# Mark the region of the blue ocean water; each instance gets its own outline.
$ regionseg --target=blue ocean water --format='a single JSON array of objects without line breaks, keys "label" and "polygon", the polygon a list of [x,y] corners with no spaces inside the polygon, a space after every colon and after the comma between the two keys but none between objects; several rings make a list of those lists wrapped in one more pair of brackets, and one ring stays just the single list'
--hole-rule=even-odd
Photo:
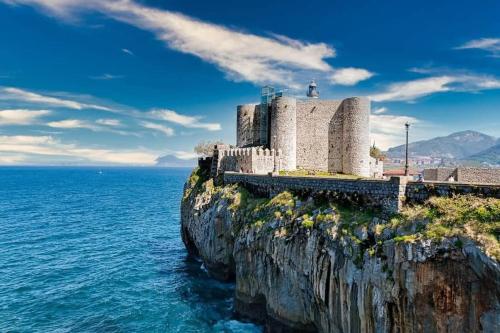
[{"label": "blue ocean water", "polygon": [[188,258],[180,237],[180,217],[179,206],[184,182],[190,171],[185,169],[124,168],[40,168],[36,167],[10,168],[0,168],[0,332],[261,332],[260,328],[234,319],[232,313],[233,285],[216,281],[208,277],[200,263]]}]

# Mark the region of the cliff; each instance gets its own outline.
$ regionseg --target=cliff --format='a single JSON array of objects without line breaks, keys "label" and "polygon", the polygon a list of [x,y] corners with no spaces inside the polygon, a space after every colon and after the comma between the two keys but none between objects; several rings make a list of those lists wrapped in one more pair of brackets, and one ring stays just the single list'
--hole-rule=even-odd
[{"label": "cliff", "polygon": [[274,332],[500,332],[500,270],[498,262],[498,228],[500,209],[499,199],[481,199],[474,205],[467,196],[451,206],[450,214],[446,213],[450,199],[434,200],[420,207],[413,207],[400,215],[386,220],[379,218],[376,212],[367,212],[355,207],[343,206],[329,198],[328,193],[311,197],[284,192],[271,199],[255,197],[236,185],[217,187],[196,171],[186,184],[182,206],[182,237],[190,253],[201,257],[209,272],[219,279],[236,280],[234,309],[242,316],[264,323],[267,331]]}]

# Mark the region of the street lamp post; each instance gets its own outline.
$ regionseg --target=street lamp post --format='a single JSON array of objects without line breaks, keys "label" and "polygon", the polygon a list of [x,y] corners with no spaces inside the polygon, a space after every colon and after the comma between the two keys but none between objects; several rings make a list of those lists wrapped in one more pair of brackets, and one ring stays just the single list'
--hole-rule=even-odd
[{"label": "street lamp post", "polygon": [[408,176],[409,174],[409,170],[408,153],[408,137],[410,124],[407,122],[405,123],[406,133],[406,144],[405,149],[406,147],[405,154],[405,173],[404,171],[405,176]]}]

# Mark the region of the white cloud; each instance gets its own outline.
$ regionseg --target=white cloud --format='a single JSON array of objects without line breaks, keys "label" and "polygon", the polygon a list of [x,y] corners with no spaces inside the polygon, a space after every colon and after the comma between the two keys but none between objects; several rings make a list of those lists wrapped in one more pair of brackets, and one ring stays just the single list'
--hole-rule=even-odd
[{"label": "white cloud", "polygon": [[66,129],[87,129],[96,132],[105,132],[117,134],[122,135],[133,135],[138,136],[138,134],[133,132],[119,130],[112,128],[120,125],[121,124],[118,120],[112,119],[98,119],[95,123],[90,121],[75,119],[66,119],[64,120],[48,122],[46,125],[53,128]]},{"label": "white cloud", "polygon": [[50,114],[51,112],[47,110],[38,110],[16,109],[9,109],[7,110],[0,110],[0,125],[29,125],[37,123],[39,118]]},{"label": "white cloud", "polygon": [[123,52],[132,56],[136,55],[130,50],[125,48],[124,49],[123,47],[122,52]]},{"label": "white cloud", "polygon": [[370,117],[371,137],[371,141],[376,143],[377,146],[384,150],[391,147],[402,144],[404,143],[405,135],[405,123],[409,123],[413,125],[421,122],[414,117],[390,115],[372,115]]},{"label": "white cloud", "polygon": [[193,152],[179,151],[174,151],[173,154],[178,158],[184,160],[188,160],[193,159],[198,157],[198,155],[197,154]]},{"label": "white cloud", "polygon": [[433,77],[404,82],[395,83],[390,85],[386,91],[382,93],[376,94],[370,96],[371,100],[376,101],[411,101],[423,96],[438,92],[450,91],[450,88],[446,85],[453,82],[453,78],[448,76],[443,76],[439,77]]},{"label": "white cloud", "polygon": [[500,38],[479,38],[481,39],[477,39],[469,41],[462,45],[458,47],[455,48],[457,49],[480,49],[488,52],[494,57],[500,57]]},{"label": "white cloud", "polygon": [[[302,70],[321,72],[330,75],[334,69],[324,60],[335,56],[335,50],[330,46],[324,43],[307,43],[284,36],[274,35],[266,37],[240,31],[220,25],[205,22],[176,12],[150,7],[131,0],[110,0],[106,1],[90,0],[0,0],[12,4],[21,4],[38,6],[54,15],[70,20],[74,14],[83,10],[97,11],[112,18],[151,32],[170,48],[198,57],[205,61],[214,64],[234,80],[244,80],[259,84],[270,83],[299,88],[293,75],[295,71]],[[351,85],[367,76],[369,72],[358,69],[345,69],[344,74],[336,72],[336,76],[340,84],[346,84]]]},{"label": "white cloud", "polygon": [[3,154],[1,155],[0,156],[0,165],[13,165],[20,164],[24,162],[26,157],[24,155],[20,154]]},{"label": "white cloud", "polygon": [[94,131],[98,131],[99,128],[93,124],[89,122],[81,120],[75,119],[65,119],[67,120],[55,121],[47,123],[48,127],[67,129],[82,128],[89,129]]},{"label": "white cloud", "polygon": [[385,107],[382,107],[378,108],[372,111],[373,114],[382,114],[387,112],[389,110]]},{"label": "white cloud", "polygon": [[37,156],[41,155],[45,156],[58,157],[64,157],[79,163],[83,161],[88,163],[107,164],[124,164],[147,165],[153,165],[158,155],[158,153],[142,149],[134,150],[114,150],[80,146],[73,144],[66,144],[50,136],[0,136],[0,148],[1,156],[9,156],[6,158],[1,158],[0,163],[10,164],[15,163],[35,163],[38,161]]},{"label": "white cloud", "polygon": [[155,130],[161,132],[167,136],[172,136],[174,135],[174,131],[172,128],[159,124],[151,122],[149,122],[143,121],[145,122],[141,122],[140,125],[146,128]]},{"label": "white cloud", "polygon": [[95,76],[90,76],[91,79],[96,80],[108,80],[121,79],[125,77],[122,75],[115,75],[106,73],[101,75]]},{"label": "white cloud", "polygon": [[354,85],[361,81],[366,80],[370,78],[375,74],[367,70],[359,68],[353,68],[351,67],[349,68],[336,69],[330,77],[331,82],[335,84],[350,86]]},{"label": "white cloud", "polygon": [[150,112],[151,115],[155,118],[178,124],[187,128],[202,128],[211,131],[216,131],[221,130],[221,125],[218,123],[206,123],[199,121],[203,118],[199,116],[188,116],[176,113],[175,111],[163,109],[158,109]]},{"label": "white cloud", "polygon": [[[154,129],[162,132],[169,136],[174,134],[173,129],[163,125],[151,122],[151,120],[159,120],[174,123],[189,128],[194,128],[205,129],[211,131],[217,131],[222,129],[220,123],[212,123],[202,122],[203,117],[199,116],[189,116],[183,115],[171,110],[164,109],[160,109],[144,112],[125,106],[110,107],[86,102],[82,102],[76,99],[54,97],[54,93],[43,95],[22,89],[10,87],[0,87],[0,99],[18,102],[25,104],[41,106],[46,105],[80,110],[85,109],[96,109],[100,111],[110,112],[132,118],[140,124],[141,122],[149,124],[147,128]],[[61,128],[84,128],[96,131],[103,131],[112,132],[122,135],[129,135],[133,134],[122,131],[109,129],[109,127],[115,127],[122,126],[122,123],[116,119],[101,118],[91,122],[77,119],[68,119],[49,123],[47,126]],[[13,115],[13,110],[6,110],[4,119],[0,118],[0,124],[7,122],[6,116],[10,118],[9,122],[12,122],[13,117],[25,117],[27,122],[27,116],[32,118],[43,115],[39,112],[33,111],[29,113],[24,109],[20,109],[17,115]],[[91,96],[80,96],[81,99],[96,100],[96,98]],[[59,92],[59,96],[71,96],[69,93]],[[46,112],[43,109],[38,111]]]},{"label": "white cloud", "polygon": [[97,119],[96,122],[98,124],[106,126],[117,127],[122,126],[122,124],[120,120],[116,119]]},{"label": "white cloud", "polygon": [[454,91],[458,92],[463,91],[478,91],[490,89],[500,89],[500,80],[494,77],[484,75],[468,74],[451,74],[447,75],[434,76],[410,81],[394,83],[388,86],[384,92],[374,94],[370,96],[371,100],[376,102],[385,101],[413,101],[419,98],[436,93]]},{"label": "white cloud", "polygon": [[0,87],[0,100],[5,100],[36,104],[39,105],[46,105],[54,107],[58,107],[81,110],[84,109],[93,109],[105,111],[115,111],[108,107],[100,105],[92,104],[85,103],[77,101],[54,96],[44,95],[21,89],[12,87]]}]

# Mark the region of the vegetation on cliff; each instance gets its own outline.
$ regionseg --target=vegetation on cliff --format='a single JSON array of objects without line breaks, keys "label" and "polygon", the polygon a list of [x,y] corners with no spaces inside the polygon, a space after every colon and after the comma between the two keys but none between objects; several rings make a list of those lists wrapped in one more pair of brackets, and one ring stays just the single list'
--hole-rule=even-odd
[{"label": "vegetation on cliff", "polygon": [[217,278],[236,281],[234,309],[240,316],[264,323],[269,331],[281,331],[312,332],[372,332],[416,331],[435,332],[453,331],[460,332],[494,331],[497,326],[499,285],[498,242],[499,200],[464,196],[452,198],[433,198],[420,205],[406,206],[400,214],[391,217],[344,200],[342,196],[331,193],[282,192],[272,198],[259,197],[236,185],[220,186],[198,169],[187,182],[181,209],[181,230],[184,242],[189,252],[201,258],[209,274]]},{"label": "vegetation on cliff", "polygon": [[322,228],[334,238],[343,239],[347,246],[352,248],[351,253],[357,264],[362,265],[364,255],[374,256],[381,252],[381,247],[388,242],[406,242],[429,241],[439,243],[447,240],[458,249],[464,246],[464,242],[473,242],[481,247],[489,256],[500,260],[500,200],[493,198],[482,198],[466,195],[451,197],[432,197],[421,205],[405,206],[401,213],[388,218],[383,216],[378,212],[344,202],[340,202],[332,197],[330,193],[319,193],[312,196],[305,193],[294,193],[287,191],[281,193],[272,198],[266,198],[253,195],[244,188],[237,185],[215,186],[213,180],[196,168],[186,185],[184,200],[203,193],[211,197],[217,196],[229,202],[228,208],[234,215],[233,233],[237,234],[242,230],[254,228],[259,232],[274,232],[276,236],[286,237],[295,234],[306,234],[315,228]]},{"label": "vegetation on cliff", "polygon": [[432,197],[423,204],[404,207],[401,213],[393,218],[386,226],[394,230],[400,230],[402,234],[394,240],[411,242],[428,239],[439,241],[445,238],[456,238],[456,246],[462,247],[463,238],[473,240],[483,248],[487,254],[499,260],[500,256],[500,200],[493,198],[482,198],[469,195],[460,195],[451,198],[447,197]]}]

